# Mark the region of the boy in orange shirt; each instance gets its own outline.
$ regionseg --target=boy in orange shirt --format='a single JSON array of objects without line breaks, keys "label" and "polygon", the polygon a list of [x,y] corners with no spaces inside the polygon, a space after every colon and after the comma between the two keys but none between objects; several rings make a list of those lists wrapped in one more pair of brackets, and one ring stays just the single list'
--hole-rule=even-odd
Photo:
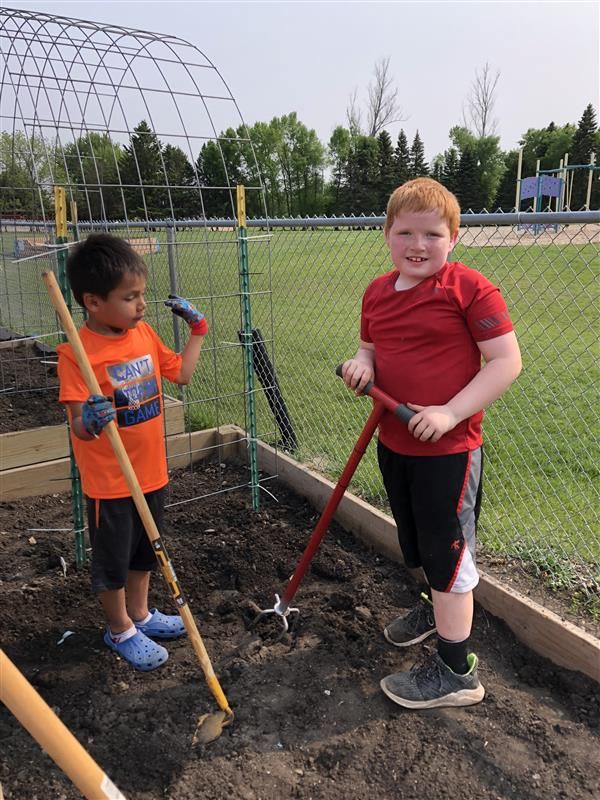
[{"label": "boy in orange shirt", "polygon": [[470,652],[469,640],[473,615],[473,590],[479,581],[475,563],[475,538],[480,506],[483,459],[481,426],[484,408],[500,397],[521,372],[521,355],[510,317],[500,291],[482,274],[458,262],[447,262],[459,234],[460,208],[454,195],[433,179],[420,178],[401,185],[389,198],[384,232],[394,269],[374,279],[363,294],[360,345],[356,356],[343,364],[342,375],[347,385],[359,393],[373,379],[380,388],[416,412],[407,426],[386,411],[379,427],[378,460],[407,568],[425,572],[429,591],[410,613],[391,622],[383,632],[389,643],[401,648],[416,644],[437,631],[439,651],[410,672],[399,672],[385,677],[380,685],[387,697],[407,708],[468,705],[482,701],[485,692],[477,676],[477,656]]},{"label": "boy in orange shirt", "polygon": [[161,377],[186,385],[194,372],[208,327],[203,315],[188,301],[174,296],[164,303],[189,324],[191,334],[181,354],[172,352],[144,320],[145,300],[147,265],[126,241],[106,234],[93,234],[72,249],[66,267],[74,299],[87,310],[88,317],[79,334],[103,394],[90,396],[69,343],[58,346],[59,400],[67,406],[73,448],[87,502],[88,525],[92,551],[91,568],[92,590],[98,594],[108,624],[103,642],[138,670],[147,671],[162,665],[168,658],[167,650],[152,639],[174,639],[186,633],[180,615],[167,615],[148,607],[149,575],[156,565],[155,555],[109,441],[101,432],[110,421],[115,419],[124,445],[159,531],[163,521],[164,491],[168,478],[163,429]]}]

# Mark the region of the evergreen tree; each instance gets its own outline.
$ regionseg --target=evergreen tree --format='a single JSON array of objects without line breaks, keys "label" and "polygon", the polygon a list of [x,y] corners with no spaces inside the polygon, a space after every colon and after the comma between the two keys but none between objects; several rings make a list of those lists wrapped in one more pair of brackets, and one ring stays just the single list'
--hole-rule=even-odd
[{"label": "evergreen tree", "polygon": [[231,127],[220,133],[216,140],[210,140],[203,145],[196,163],[196,170],[200,184],[202,212],[206,217],[219,217],[234,218],[236,214],[236,184],[248,184],[242,145],[237,132]]},{"label": "evergreen tree", "polygon": [[444,163],[441,182],[450,191],[456,195],[458,183],[458,174],[460,161],[460,157],[458,151],[455,147],[451,147],[444,152]]},{"label": "evergreen tree", "polygon": [[167,144],[163,151],[164,166],[167,179],[168,192],[163,193],[162,199],[165,215],[169,217],[173,214],[175,219],[199,216],[201,212],[201,206],[195,179],[194,170],[183,150],[179,147]]},{"label": "evergreen tree", "polygon": [[348,161],[347,175],[343,195],[343,204],[346,214],[372,214],[377,205],[378,199],[378,149],[377,140],[372,137],[361,135],[354,137]]},{"label": "evergreen tree", "polygon": [[396,186],[400,186],[410,179],[411,163],[410,151],[407,138],[403,129],[401,129],[398,136],[397,145],[394,152],[395,160],[395,180]]},{"label": "evergreen tree", "polygon": [[498,208],[505,212],[509,212],[514,210],[516,193],[516,180],[519,150],[512,150],[504,153],[505,171],[501,180],[494,203],[495,208]]},{"label": "evergreen tree", "polygon": [[125,146],[120,166],[121,181],[125,202],[127,219],[151,219],[161,213],[163,202],[161,198],[162,188],[166,182],[161,154],[162,148],[160,141],[144,119],[134,129],[130,136],[130,144]]},{"label": "evergreen tree", "polygon": [[481,209],[479,177],[479,172],[476,152],[470,147],[466,147],[461,154],[458,170],[457,181],[457,189],[456,194],[458,198],[463,212],[470,210],[478,213]]},{"label": "evergreen tree", "polygon": [[394,151],[391,138],[388,132],[384,130],[377,136],[378,154],[378,194],[377,207],[373,209],[377,214],[385,211],[388,198],[396,186],[395,174]]},{"label": "evergreen tree", "polygon": [[200,189],[202,201],[202,215],[208,218],[213,217],[235,217],[234,198],[234,189],[227,189],[228,180],[221,149],[215,141],[209,140],[203,144],[196,163],[196,169],[200,183]]},{"label": "evergreen tree", "polygon": [[443,182],[444,160],[444,154],[439,154],[434,157],[431,168],[431,177],[435,180],[441,183]]},{"label": "evergreen tree", "polygon": [[[592,104],[588,104],[582,115],[573,138],[572,148],[569,160],[570,164],[577,165],[590,165],[592,153],[596,155],[596,163],[600,163],[600,136],[595,111]],[[586,200],[586,196],[589,177],[589,170],[574,170],[572,177],[573,181],[570,206],[571,210],[578,210],[584,207]],[[598,182],[598,173],[594,173],[592,180],[592,185]]]},{"label": "evergreen tree", "polygon": [[410,151],[410,177],[413,178],[430,175],[428,165],[425,159],[425,155],[424,146],[417,129]]}]

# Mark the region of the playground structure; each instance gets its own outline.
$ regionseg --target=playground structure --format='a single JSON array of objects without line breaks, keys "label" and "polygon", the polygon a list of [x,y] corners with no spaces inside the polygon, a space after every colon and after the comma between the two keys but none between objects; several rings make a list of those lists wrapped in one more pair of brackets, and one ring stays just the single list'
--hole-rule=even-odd
[{"label": "playground structure", "polygon": [[[585,210],[589,212],[594,172],[600,171],[600,165],[596,165],[595,153],[591,154],[590,164],[569,165],[569,153],[565,153],[564,158],[560,160],[559,167],[555,169],[541,170],[540,166],[541,160],[537,159],[535,176],[522,178],[523,147],[519,152],[517,171],[515,203],[515,210],[520,212],[520,207],[523,200],[530,199],[534,200],[530,211],[537,213],[544,211],[570,211],[572,196],[574,175],[577,170],[588,170],[588,177],[586,193]],[[535,235],[546,230],[558,231],[558,224],[524,224],[518,225],[519,230],[531,231]],[[548,198],[547,208],[544,208],[544,198]],[[553,199],[555,208],[551,208]]]}]

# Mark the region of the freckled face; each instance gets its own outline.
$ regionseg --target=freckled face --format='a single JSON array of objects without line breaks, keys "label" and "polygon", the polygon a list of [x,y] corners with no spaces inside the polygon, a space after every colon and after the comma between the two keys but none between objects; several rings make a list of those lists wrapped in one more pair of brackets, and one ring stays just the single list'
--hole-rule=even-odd
[{"label": "freckled face", "polygon": [[457,239],[458,233],[451,234],[447,224],[436,210],[426,212],[401,212],[395,219],[385,236],[393,264],[400,274],[398,280],[399,288],[410,288],[439,271],[446,262],[449,254]]},{"label": "freckled face", "polygon": [[133,273],[126,273],[118,286],[110,292],[106,298],[101,298],[96,295],[88,295],[84,297],[89,314],[88,324],[91,329],[99,333],[110,334],[116,334],[136,327],[139,321],[143,318],[146,306],[144,296],[146,285],[146,280],[144,276]]}]

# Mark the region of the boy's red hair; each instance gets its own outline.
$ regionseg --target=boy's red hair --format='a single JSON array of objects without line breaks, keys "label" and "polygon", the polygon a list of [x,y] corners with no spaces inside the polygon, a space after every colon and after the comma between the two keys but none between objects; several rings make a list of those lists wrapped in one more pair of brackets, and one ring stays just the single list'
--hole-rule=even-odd
[{"label": "boy's red hair", "polygon": [[420,212],[437,211],[447,224],[452,235],[458,231],[460,223],[460,207],[456,197],[443,185],[431,178],[422,177],[411,180],[401,185],[391,194],[387,206],[384,232],[387,234],[396,217],[402,212]]}]

